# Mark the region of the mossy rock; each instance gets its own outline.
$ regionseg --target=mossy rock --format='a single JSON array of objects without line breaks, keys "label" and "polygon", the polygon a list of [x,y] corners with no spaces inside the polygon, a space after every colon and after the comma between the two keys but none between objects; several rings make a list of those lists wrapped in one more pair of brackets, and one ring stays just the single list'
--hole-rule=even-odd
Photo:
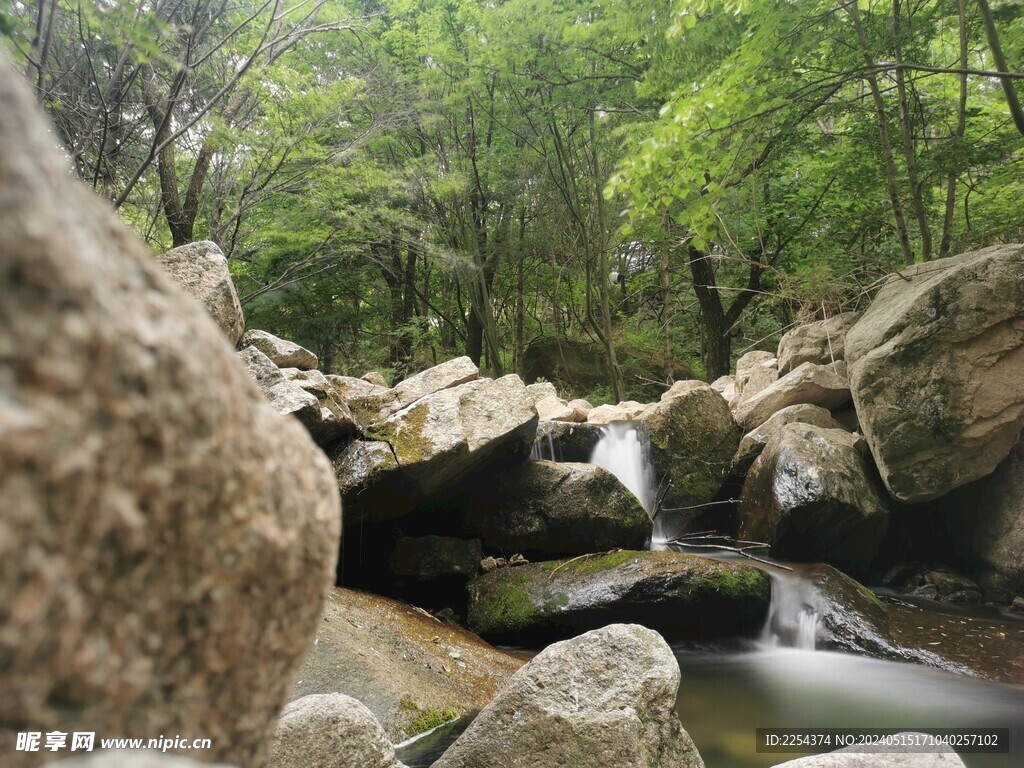
[{"label": "mossy rock", "polygon": [[638,623],[658,631],[671,639],[704,639],[735,636],[751,636],[759,630],[766,615],[771,593],[769,578],[758,568],[667,551],[657,552],[624,550],[496,570],[470,582],[469,624],[472,630],[487,637],[525,642],[566,637],[617,622]]}]

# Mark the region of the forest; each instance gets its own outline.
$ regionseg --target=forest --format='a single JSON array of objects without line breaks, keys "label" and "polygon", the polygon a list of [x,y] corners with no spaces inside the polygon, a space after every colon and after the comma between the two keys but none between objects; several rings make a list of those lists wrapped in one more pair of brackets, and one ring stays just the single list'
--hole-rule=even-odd
[{"label": "forest", "polygon": [[0,11],[0,32],[13,65],[30,81],[72,166],[156,252],[198,240],[213,240],[227,256],[249,324],[303,344],[318,354],[324,372],[356,375],[379,369],[390,382],[464,353],[489,372],[558,378],[563,389],[598,403],[655,395],[677,379],[721,377],[746,350],[771,349],[792,325],[867,305],[880,277],[905,265],[1024,238],[1024,116],[1017,90],[1024,75],[1024,13],[1014,0],[356,0],[13,0]]}]

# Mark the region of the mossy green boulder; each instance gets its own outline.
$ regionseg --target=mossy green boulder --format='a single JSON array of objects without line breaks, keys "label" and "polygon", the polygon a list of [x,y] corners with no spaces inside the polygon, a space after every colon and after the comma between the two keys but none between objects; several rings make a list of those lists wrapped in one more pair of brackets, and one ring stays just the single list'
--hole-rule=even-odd
[{"label": "mossy green boulder", "polygon": [[621,551],[495,570],[469,582],[469,628],[483,636],[505,640],[543,640],[571,636],[616,622],[634,622],[660,631],[670,639],[698,639],[753,635],[760,629],[767,613],[771,592],[769,579],[761,570],[745,564],[719,561],[670,551]]}]

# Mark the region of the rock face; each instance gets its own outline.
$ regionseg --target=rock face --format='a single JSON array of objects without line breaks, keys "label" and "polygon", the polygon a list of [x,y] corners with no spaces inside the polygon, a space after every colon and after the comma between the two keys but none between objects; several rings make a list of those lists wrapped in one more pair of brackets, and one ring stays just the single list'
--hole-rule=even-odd
[{"label": "rock face", "polygon": [[692,639],[754,634],[764,621],[770,596],[770,584],[764,573],[747,565],[720,562],[669,551],[623,551],[608,554],[494,570],[470,582],[469,627],[486,636],[509,639],[524,636],[542,638],[563,637],[618,621],[630,621],[648,626],[674,638]]},{"label": "rock face", "polygon": [[332,589],[328,595],[322,622],[292,691],[293,699],[316,693],[343,692],[363,702],[380,722],[391,740],[399,742],[433,726],[447,714],[464,715],[482,710],[523,662],[497,650],[456,624],[438,620],[420,609],[389,599],[347,589]]},{"label": "rock face", "polygon": [[863,573],[878,552],[889,522],[889,510],[884,491],[876,485],[862,439],[843,430],[827,429],[807,424],[791,423],[780,428],[751,468],[743,487],[740,506],[740,538],[768,543],[777,557],[802,561],[822,560],[857,573]]},{"label": "rock face", "polygon": [[459,383],[466,371],[444,379],[448,387],[426,394],[395,410],[423,389],[414,377],[382,395],[370,395],[368,399],[348,401],[363,422],[363,439],[350,445],[334,460],[350,520],[379,520],[404,515],[424,499],[456,485],[472,475],[502,461],[516,461],[529,455],[536,431],[537,415],[533,402],[518,376],[510,375],[497,380],[475,378]]},{"label": "rock face", "polygon": [[750,432],[742,438],[732,464],[732,471],[741,475],[745,474],[770,440],[785,424],[798,423],[810,424],[827,429],[844,429],[843,425],[836,421],[828,410],[811,404],[801,404],[787,407],[777,412],[756,429]]},{"label": "rock face", "polygon": [[745,429],[754,429],[762,424],[777,411],[795,404],[808,403],[828,409],[833,409],[849,401],[850,393],[846,365],[843,361],[828,365],[802,364],[749,399],[741,399],[734,411],[735,418]]},{"label": "rock face", "polygon": [[955,540],[963,547],[962,554],[972,561],[982,570],[993,570],[1004,579],[1008,588],[1019,594],[1024,593],[1024,442],[1017,444],[1008,456],[991,475],[956,490],[943,500]]},{"label": "rock face", "polygon": [[228,267],[226,259],[219,247],[211,241],[201,241],[181,246],[156,256],[156,260],[188,293],[200,301],[231,343],[235,345],[243,334],[245,326],[243,312]]},{"label": "rock face", "polygon": [[250,330],[243,335],[239,343],[241,347],[254,346],[266,355],[280,368],[295,368],[306,371],[318,368],[318,360],[315,354],[296,343],[282,339],[262,330]]},{"label": "rock face", "polygon": [[703,768],[703,761],[675,715],[674,705],[680,680],[679,666],[664,639],[641,626],[616,624],[549,646],[512,677],[507,686],[443,755],[433,768],[561,768],[569,766],[614,766],[618,768]]},{"label": "rock face", "polygon": [[179,289],[108,209],[79,186],[55,154],[51,135],[15,76],[0,66],[0,328],[0,497],[4,498],[0,558],[0,747],[7,767],[37,765],[42,754],[14,751],[15,731],[86,731],[147,739],[160,734],[193,734],[213,740],[203,758],[253,766],[264,765],[268,735],[319,619],[324,590],[333,580],[340,528],[338,496],[329,465],[301,426],[273,412],[225,343],[222,332],[195,301]]},{"label": "rock face", "polygon": [[806,362],[822,365],[845,359],[846,335],[861,316],[859,312],[849,312],[836,315],[825,320],[809,323],[798,327],[788,332],[781,338],[778,349],[778,371],[783,376]]},{"label": "rock face", "polygon": [[991,473],[1009,453],[1024,425],[1024,391],[1019,385],[1024,373],[1024,246],[1007,244],[906,268],[882,287],[872,304],[846,337],[853,396],[863,429],[883,479],[892,494],[901,501],[916,502],[938,498],[950,490]]},{"label": "rock face", "polygon": [[[666,510],[684,510],[709,503],[722,486],[739,443],[740,433],[727,405],[719,393],[707,385],[689,389],[649,408],[639,420],[649,432],[653,465],[663,487],[662,507]],[[688,520],[687,511],[673,512],[658,512],[661,521],[673,514]]]},{"label": "rock face", "polygon": [[396,758],[393,746],[373,713],[357,700],[339,693],[307,695],[291,702],[286,706],[278,722],[274,736],[269,768],[406,768]]},{"label": "rock face", "polygon": [[478,574],[482,557],[481,543],[479,539],[467,540],[443,536],[432,535],[421,537],[399,537],[389,559],[390,569],[395,575],[426,581],[448,576],[455,576],[467,579]]},{"label": "rock face", "polygon": [[643,548],[652,535],[652,522],[638,500],[613,475],[598,467],[588,464],[527,461],[502,471],[496,477],[484,476],[474,483],[470,492],[466,528],[483,541],[485,548],[510,553],[521,552],[533,559],[547,559],[620,548],[635,549]]}]

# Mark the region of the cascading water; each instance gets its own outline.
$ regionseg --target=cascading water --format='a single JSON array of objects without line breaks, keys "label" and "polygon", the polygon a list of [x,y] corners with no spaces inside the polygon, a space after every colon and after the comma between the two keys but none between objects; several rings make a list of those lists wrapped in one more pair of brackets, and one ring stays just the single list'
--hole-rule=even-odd
[{"label": "cascading water", "polygon": [[533,444],[530,457],[534,460],[540,460],[556,462],[561,461],[560,453],[556,448],[552,435],[549,433],[545,434],[538,434]]},{"label": "cascading water", "polygon": [[[656,479],[650,456],[650,448],[648,436],[632,422],[611,422],[602,431],[602,438],[595,447],[589,463],[599,466],[617,477],[622,484],[638,499],[646,512],[651,516],[654,508],[656,491]],[[660,531],[655,517],[654,542],[659,541]]]},{"label": "cascading water", "polygon": [[821,596],[816,586],[809,580],[799,575],[779,569],[769,567],[764,569],[772,580],[772,596],[767,617],[761,633],[761,641],[772,646],[790,647],[811,651],[815,650],[820,611]]}]

